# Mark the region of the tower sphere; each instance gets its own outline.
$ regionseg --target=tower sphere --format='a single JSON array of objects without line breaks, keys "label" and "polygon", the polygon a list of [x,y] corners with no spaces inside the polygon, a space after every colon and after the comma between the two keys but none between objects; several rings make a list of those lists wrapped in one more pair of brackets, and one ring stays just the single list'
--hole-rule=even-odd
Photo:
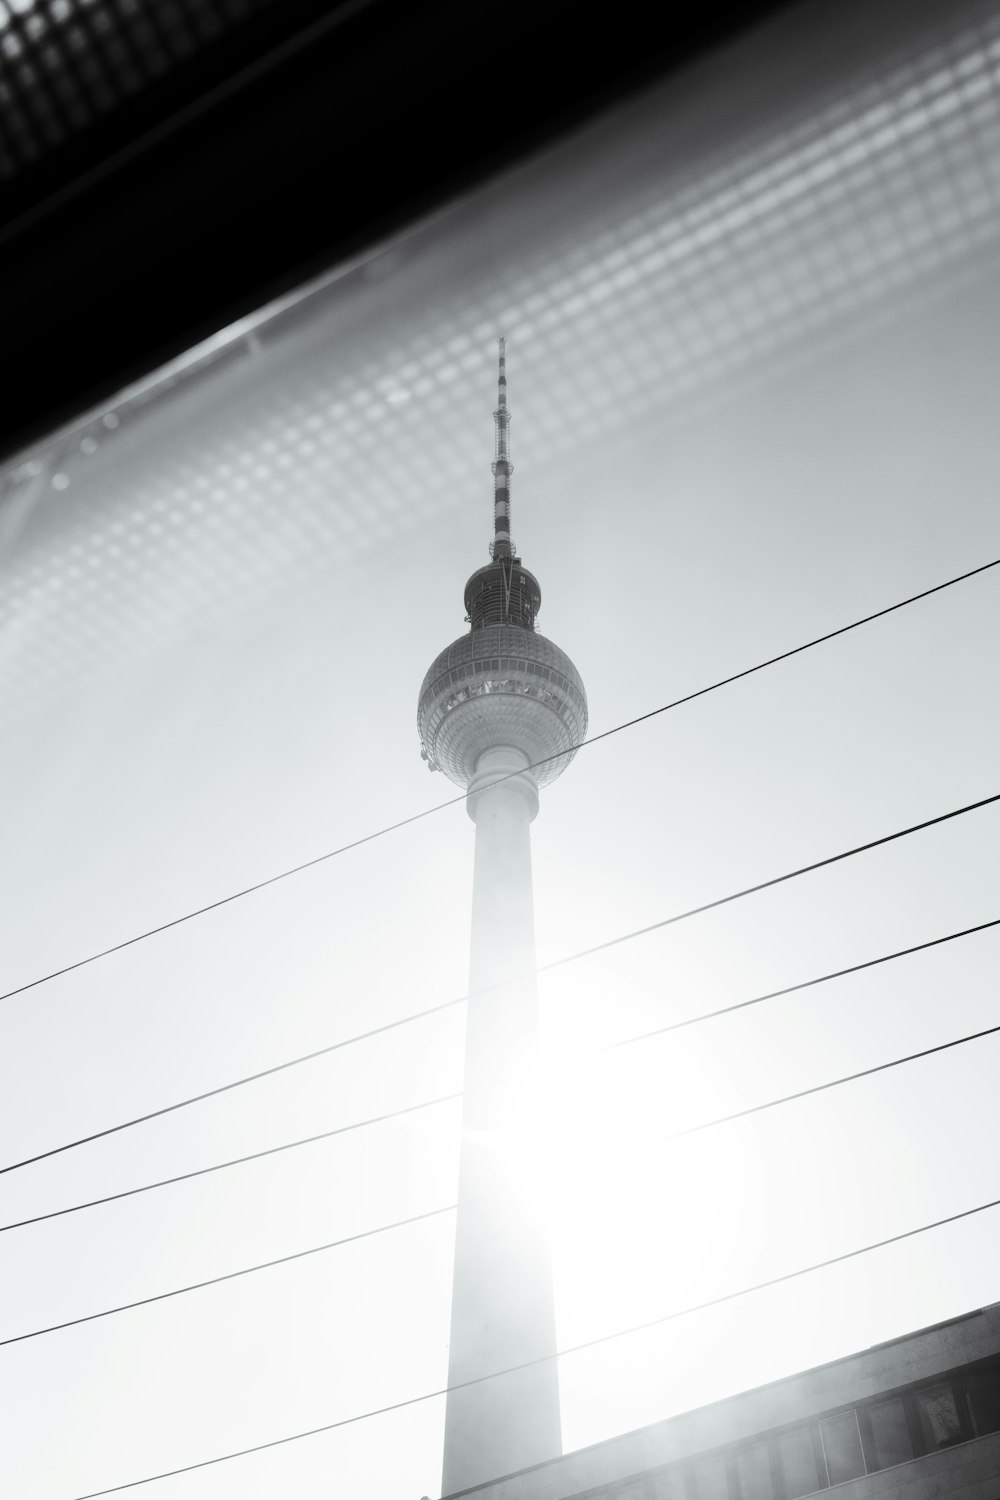
[{"label": "tower sphere", "polygon": [[460,787],[470,784],[483,751],[506,745],[521,751],[531,765],[543,760],[533,774],[539,787],[550,783],[564,770],[587,730],[587,702],[583,683],[572,661],[560,648],[536,631],[512,624],[496,623],[473,628],[440,653],[426,673],[419,696],[418,725],[423,753],[432,769],[440,769]]},{"label": "tower sphere", "polygon": [[567,654],[535,630],[535,619],[541,603],[540,585],[515,554],[510,534],[510,414],[506,402],[505,341],[501,338],[495,457],[494,462],[494,536],[490,548],[491,562],[475,571],[465,587],[465,605],[471,629],[437,656],[424,678],[418,701],[418,726],[423,757],[432,770],[442,770],[454,783],[466,788],[473,781],[481,755],[490,750],[509,747],[525,756],[537,787],[550,783],[565,769],[587,732],[587,699],[580,675]]}]

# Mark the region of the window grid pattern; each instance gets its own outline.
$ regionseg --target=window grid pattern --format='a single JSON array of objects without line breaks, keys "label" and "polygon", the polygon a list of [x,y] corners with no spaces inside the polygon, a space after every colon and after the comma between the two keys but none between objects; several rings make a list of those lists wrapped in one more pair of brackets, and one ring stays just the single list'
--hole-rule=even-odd
[{"label": "window grid pattern", "polygon": [[175,66],[271,0],[0,0],[0,180],[11,180],[170,71]]},{"label": "window grid pattern", "polygon": [[[92,680],[258,604],[263,593],[299,585],[346,558],[363,555],[479,492],[487,536],[493,501],[478,375],[497,329],[515,333],[538,393],[519,443],[522,468],[541,484],[548,463],[572,463],[614,432],[713,400],[723,381],[752,383],[808,359],[858,321],[890,316],[942,274],[961,274],[1000,239],[1000,15],[991,6],[955,34],[891,62],[852,90],[676,183],[649,176],[614,212],[603,202],[591,225],[495,265],[463,294],[439,293],[372,325],[352,344],[349,307],[407,248],[322,283],[190,363],[23,457],[0,478],[4,608],[12,614],[18,645],[3,669],[5,701],[30,708],[83,680]],[[200,386],[216,404],[215,420],[156,450],[156,462],[115,489],[110,461],[130,430],[153,433],[162,412],[169,432],[171,394]],[[0,1],[0,14],[24,27],[61,4],[96,27],[105,0]],[[0,48],[19,28],[0,26]],[[170,7],[157,5],[160,27]]]},{"label": "window grid pattern", "polygon": [[704,1454],[580,1496],[577,1500],[793,1500],[1000,1431],[1000,1358],[870,1399],[856,1407],[840,1408],[808,1422],[791,1425],[709,1454]]}]

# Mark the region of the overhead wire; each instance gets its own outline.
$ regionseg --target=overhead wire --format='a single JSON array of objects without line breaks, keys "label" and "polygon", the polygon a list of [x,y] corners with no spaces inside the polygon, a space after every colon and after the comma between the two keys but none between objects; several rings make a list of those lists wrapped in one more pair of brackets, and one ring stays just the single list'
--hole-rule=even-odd
[{"label": "overhead wire", "polygon": [[306,1258],[454,1212],[459,1205],[452,1203],[316,1245],[159,1293],[152,1294],[129,1302],[0,1339],[0,1348],[17,1344],[188,1294]]},{"label": "overhead wire", "polygon": [[[465,1091],[457,1091],[220,1162],[1,1225],[1,1234],[250,1163],[382,1123],[392,1121],[462,1099]],[[795,993],[999,926],[998,918],[774,990],[718,1009],[687,1018],[592,1049],[582,1056],[594,1057],[751,1007],[769,1000]],[[664,1138],[669,1140],[738,1118],[743,1114],[756,1113],[826,1089],[984,1037],[1000,1030],[1000,1026],[968,1035],[820,1085],[682,1130]]]},{"label": "overhead wire", "polygon": [[355,1044],[441,1012],[478,997],[555,970],[704,913],[864,853],[1000,801],[1000,792],[897,830],[695,906],[536,967],[520,975],[477,989],[428,1009],[395,1020],[191,1096],[0,1167],[0,1176],[109,1136]]},{"label": "overhead wire", "polygon": [[[316,866],[404,828],[466,800],[466,793],[456,795],[226,895],[12,988],[0,995],[1,1002],[75,971]],[[582,741],[575,749],[585,748],[748,677],[999,566],[997,558],[820,635],[609,728]],[[537,769],[553,760],[564,758],[566,752],[558,752],[533,762],[521,770],[494,779],[497,784],[526,770]]]},{"label": "overhead wire", "polygon": [[778,1107],[826,1092],[845,1084],[858,1081],[916,1061],[921,1060],[1000,1033],[1000,1024],[997,1024],[866,1068],[766,1101],[673,1131],[661,1138],[664,1142],[678,1139],[765,1112]]},{"label": "overhead wire", "polygon": [[603,1045],[602,1051],[616,1050],[660,1036],[732,1014],[751,1007],[888,963],[894,960],[933,948],[1000,926],[999,917],[832,971],[812,979],[801,981],[743,1000],[677,1020]]},{"label": "overhead wire", "polygon": [[[176,1297],[335,1249],[457,1210],[461,1204],[457,1202],[331,1241],[210,1278],[54,1324],[0,1339],[0,1348],[47,1335]],[[1000,1033],[1000,1023],[992,1027],[949,1040],[885,1062],[720,1116],[666,1133],[655,1138],[661,1145],[759,1114],[833,1089]],[[462,1202],[480,1201],[497,1195],[489,1193]]]},{"label": "overhead wire", "polygon": [[[338,849],[326,853],[89,956],[63,968],[38,978],[0,996],[0,999],[7,999],[109,955],[428,816],[432,813],[465,800],[463,793],[412,816],[375,831]],[[989,805],[1000,798],[1000,793],[622,935],[554,961],[552,963],[539,967],[538,972],[547,971],[616,946],[621,943],[646,934],[742,897],[828,865],[972,810]],[[545,1358],[567,1355],[801,1276],[865,1253],[899,1242],[899,1241],[957,1221],[1000,1205],[999,1199],[873,1243],[772,1279],[658,1318],[649,1320],[558,1352],[555,1356],[545,1356]],[[720,680],[686,696],[659,707],[582,742],[589,745],[750,675],[1000,564],[1000,558],[839,628],[813,639],[767,660]],[[390,1228],[402,1227],[404,1224],[413,1224],[454,1210],[457,1205],[451,1205],[398,1221],[394,1225],[382,1226],[328,1243],[327,1245],[301,1251],[259,1265],[224,1274],[210,1280],[143,1299],[116,1309],[103,1311],[53,1326],[52,1328],[0,1341],[3,1345],[93,1320],[112,1313],[166,1299],[185,1292],[227,1281],[251,1272],[297,1260],[322,1250],[346,1244],[384,1232]],[[409,1022],[462,1003],[473,995],[482,992],[473,992],[420,1013],[419,1016],[408,1017],[372,1030],[357,1038],[351,1038],[315,1052],[262,1071],[252,1076],[239,1080],[126,1123],[18,1163],[0,1170],[9,1171],[47,1156],[58,1154],[60,1151],[71,1149],[74,1146],[107,1135],[199,1100],[255,1080],[255,1079],[314,1058],[336,1049],[378,1034],[384,1030],[391,1030],[398,1025],[408,1024]],[[994,1027],[774,1100],[674,1133],[675,1136],[710,1127],[711,1125],[718,1125],[996,1033],[1000,1027]],[[448,1393],[447,1388],[395,1403],[379,1410],[379,1412],[368,1412],[301,1433],[254,1446],[238,1453],[227,1454],[168,1472],[171,1475],[192,1470],[315,1434]],[[97,1497],[120,1492],[126,1489],[155,1481],[168,1476],[166,1472],[90,1494],[90,1496],[78,1497],[78,1500],[97,1500]],[[777,991],[774,994],[784,993],[809,986],[810,984],[823,982],[825,980],[856,969],[887,961],[888,955],[851,968],[851,969],[838,971],[838,975],[822,975],[819,979],[792,986],[787,991]],[[440,1099],[409,1107],[378,1118],[379,1119],[394,1118],[435,1104],[449,1101],[461,1095],[442,1096]],[[496,1377],[539,1362],[539,1359],[463,1383],[464,1386],[479,1383],[479,1381]],[[290,1149],[292,1145],[299,1145],[305,1142],[288,1143],[239,1160],[254,1160],[260,1155],[271,1155],[278,1151]],[[708,1015],[676,1023],[644,1035],[653,1035],[687,1024],[693,1024],[697,1020],[709,1019]],[[933,946],[958,936],[958,933],[930,941],[928,944],[920,944],[909,950],[901,950],[897,956],[902,956],[903,952],[917,951],[920,947]],[[358,1128],[357,1125],[340,1128],[309,1139],[323,1139],[332,1134],[343,1133],[347,1129]],[[235,1165],[237,1162],[222,1164],[192,1174],[184,1174],[178,1180],[189,1175],[203,1175],[207,1171],[219,1170],[223,1165]],[[725,1010],[740,1008],[758,1002],[762,997],[740,1003],[738,1006],[726,1007]],[[981,927],[966,929],[961,935],[982,929],[983,927],[995,925],[994,923],[981,924]],[[643,1038],[635,1037],[614,1045],[627,1045],[629,1042],[637,1042]],[[131,1190],[120,1196],[130,1196],[134,1192],[144,1191],[144,1187]],[[537,766],[554,757],[545,757],[543,761],[534,763]],[[61,1212],[71,1212],[76,1210],[68,1209]],[[358,1123],[369,1124],[375,1121]],[[99,1200],[99,1201],[110,1201],[110,1200]],[[4,1227],[15,1227],[15,1226],[4,1226]]]},{"label": "overhead wire", "polygon": [[1000,1197],[796,1269],[703,1301],[566,1347],[560,1350],[474,1377],[311,1428],[147,1476],[76,1496],[72,1500],[99,1500],[103,1497],[278,1447],[447,1396],[453,1392],[573,1355],[797,1279],[1000,1207]]},{"label": "overhead wire", "polygon": [[0,1225],[0,1234],[122,1200],[162,1188],[193,1180],[235,1167],[244,1165],[380,1124],[396,1120],[462,1099],[463,1091],[457,1091],[396,1109],[379,1115],[348,1123],[260,1150],[122,1190],[93,1199],[5,1224]]}]

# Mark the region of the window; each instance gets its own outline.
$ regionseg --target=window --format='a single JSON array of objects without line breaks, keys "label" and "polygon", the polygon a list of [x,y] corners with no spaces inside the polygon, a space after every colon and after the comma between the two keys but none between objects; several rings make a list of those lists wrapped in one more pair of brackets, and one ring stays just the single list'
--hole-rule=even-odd
[{"label": "window", "polygon": [[698,1500],[729,1500],[729,1491],[725,1459],[719,1455],[704,1459],[694,1466],[695,1492]]},{"label": "window", "polygon": [[775,1500],[774,1486],[769,1448],[765,1439],[737,1452],[735,1460],[740,1492],[741,1500]]},{"label": "window", "polygon": [[685,1485],[683,1471],[678,1467],[659,1471],[651,1477],[648,1488],[648,1492],[652,1500],[687,1500],[687,1493]]},{"label": "window", "polygon": [[965,1378],[967,1397],[976,1435],[983,1435],[1000,1430],[1000,1368],[992,1368],[968,1373]]},{"label": "window", "polygon": [[880,1469],[904,1462],[915,1456],[903,1399],[898,1396],[869,1405],[864,1412],[866,1428],[865,1455],[870,1469]]},{"label": "window", "polygon": [[963,1440],[962,1422],[954,1388],[950,1382],[942,1382],[915,1392],[913,1399],[920,1427],[923,1451],[931,1452]]},{"label": "window", "polygon": [[817,1451],[813,1425],[793,1429],[777,1435],[776,1443],[785,1496],[790,1500],[809,1494],[826,1487],[826,1477],[822,1470],[822,1456]]},{"label": "window", "polygon": [[822,1438],[830,1485],[834,1485],[863,1476],[866,1472],[856,1411],[852,1410],[823,1420],[820,1424]]}]

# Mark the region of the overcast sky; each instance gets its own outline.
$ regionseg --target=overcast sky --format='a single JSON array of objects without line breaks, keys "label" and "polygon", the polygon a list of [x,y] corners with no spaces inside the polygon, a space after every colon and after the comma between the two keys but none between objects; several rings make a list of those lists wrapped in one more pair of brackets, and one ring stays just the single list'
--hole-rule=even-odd
[{"label": "overcast sky", "polygon": [[[4,634],[3,969],[5,990],[448,797],[454,790],[421,763],[414,719],[424,669],[463,625],[462,586],[489,542],[495,333],[508,335],[515,542],[544,591],[539,625],[580,667],[596,732],[998,556],[1000,320],[996,160],[981,208],[939,230],[935,257],[905,253],[912,163],[893,178],[897,260],[837,309],[794,249],[803,224],[752,272],[775,301],[774,339],[686,345],[702,376],[670,387],[671,290],[593,327],[585,307],[546,324],[561,256],[641,258],[658,201],[683,188],[665,138],[690,167],[709,158],[704,110],[731,82],[723,70],[653,96],[436,223],[283,330],[271,353],[108,425],[98,453],[64,437],[8,502],[4,570],[23,606]],[[992,807],[557,971],[541,982],[550,1085],[553,1230],[560,1347],[570,1346],[998,1197],[995,1094],[1000,1041],[987,1040],[680,1142],[661,1139],[679,1128],[998,1023],[995,930],[665,1037],[591,1057],[603,1044],[1000,916],[999,812]],[[543,963],[998,790],[998,569],[587,749],[544,797],[533,840],[539,960]],[[0,1006],[0,1141],[9,1162],[462,993],[466,983],[473,827],[458,805],[9,1001]],[[383,1406],[444,1385],[453,1216],[448,1214],[185,1296],[0,1349],[0,1490],[21,1500],[63,1500]],[[453,1203],[459,1106],[447,1104],[242,1167],[0,1235],[0,1336],[13,1336]],[[1000,1211],[560,1362],[565,1447],[579,1446],[997,1300]],[[460,1090],[460,1008],[0,1179],[2,1224]],[[279,1493],[398,1500],[438,1494],[444,1403],[435,1401],[151,1486],[158,1500],[254,1500]],[[695,263],[676,295],[729,334],[734,316]],[[755,136],[766,144],[809,110],[753,94]],[[712,161],[739,165],[743,126],[728,115]],[[635,150],[635,179],[615,184],[614,160]],[[937,176],[963,182],[969,161],[940,161]],[[755,58],[736,47],[727,65],[743,80]],[[355,441],[346,390],[370,424]],[[834,264],[861,255],[845,230]]]}]

